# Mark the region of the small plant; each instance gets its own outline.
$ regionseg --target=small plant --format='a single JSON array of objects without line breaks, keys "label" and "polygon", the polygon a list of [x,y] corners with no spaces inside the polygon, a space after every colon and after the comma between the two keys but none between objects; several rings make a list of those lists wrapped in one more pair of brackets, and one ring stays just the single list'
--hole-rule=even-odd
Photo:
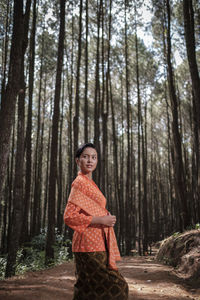
[{"label": "small plant", "polygon": [[164,256],[163,259],[163,263],[167,265],[172,265],[172,259],[171,259],[168,257]]},{"label": "small plant", "polygon": [[32,238],[31,242],[31,246],[35,249],[43,251],[44,249],[45,251],[46,237],[46,232],[45,230],[41,230],[40,234]]},{"label": "small plant", "polygon": [[31,247],[26,247],[19,250],[17,256],[17,261],[16,274],[22,274],[27,271],[29,270],[33,271],[46,268],[45,267],[44,261],[45,257],[45,253],[44,250],[42,251],[35,249]]},{"label": "small plant", "polygon": [[[45,256],[46,234],[46,230],[42,230],[39,235],[35,236],[31,241],[18,250],[17,254],[16,265],[16,274],[22,274],[28,271],[34,271],[46,268],[45,261]],[[64,235],[60,234],[56,229],[55,231],[55,242],[54,246],[55,258],[51,265],[51,266],[65,262],[69,259],[69,247],[71,246],[71,242],[69,239],[65,239]],[[0,279],[3,279],[5,275],[6,261],[6,256],[4,257],[0,257]]]},{"label": "small plant", "polygon": [[195,229],[200,229],[200,223],[198,223],[195,225]]},{"label": "small plant", "polygon": [[5,275],[6,262],[6,260],[7,262],[6,257],[0,257],[0,279],[3,279]]},{"label": "small plant", "polygon": [[173,232],[173,237],[178,237],[180,234],[180,232],[175,232],[174,234]]}]

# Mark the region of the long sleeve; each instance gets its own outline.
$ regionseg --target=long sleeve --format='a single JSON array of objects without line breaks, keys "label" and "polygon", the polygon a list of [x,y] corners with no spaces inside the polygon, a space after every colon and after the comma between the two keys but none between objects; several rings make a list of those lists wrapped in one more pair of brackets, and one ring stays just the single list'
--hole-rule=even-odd
[{"label": "long sleeve", "polygon": [[93,216],[103,216],[107,214],[107,210],[105,209],[106,199],[95,184],[90,180],[86,176],[79,174],[73,182],[67,205],[64,212],[64,220],[65,224],[72,228],[74,231],[72,242],[72,252],[87,252],[106,251],[105,244],[105,235],[103,226],[98,224],[91,224]]},{"label": "long sleeve", "polygon": [[92,220],[92,216],[87,215],[77,206],[72,203],[69,202],[66,207],[65,209],[64,216],[64,220],[65,224],[72,228],[74,230],[81,233],[82,232],[84,232],[86,228],[90,225]]}]

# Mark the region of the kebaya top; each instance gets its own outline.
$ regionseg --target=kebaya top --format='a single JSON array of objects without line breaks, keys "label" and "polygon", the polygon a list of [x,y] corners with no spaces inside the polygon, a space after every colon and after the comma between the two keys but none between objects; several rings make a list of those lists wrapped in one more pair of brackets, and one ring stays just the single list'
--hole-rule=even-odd
[{"label": "kebaya top", "polygon": [[77,177],[73,182],[67,205],[64,214],[64,220],[66,224],[74,230],[72,245],[72,252],[87,252],[106,251],[105,244],[105,238],[109,254],[109,267],[113,269],[117,269],[116,265],[116,261],[121,259],[117,244],[113,227],[110,227],[99,224],[91,224],[92,218],[94,216],[104,216],[109,214],[105,207],[106,205],[106,200],[104,196],[96,185],[93,180],[91,180],[86,176],[79,172]]}]

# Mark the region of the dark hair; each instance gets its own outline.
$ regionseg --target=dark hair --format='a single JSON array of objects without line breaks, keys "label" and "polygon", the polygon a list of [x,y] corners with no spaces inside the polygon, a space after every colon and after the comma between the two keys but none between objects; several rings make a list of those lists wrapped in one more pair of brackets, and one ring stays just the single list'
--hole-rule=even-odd
[{"label": "dark hair", "polygon": [[95,145],[92,143],[86,143],[84,144],[80,147],[78,149],[76,153],[76,156],[74,157],[79,158],[85,149],[89,147],[95,149],[97,152]]}]

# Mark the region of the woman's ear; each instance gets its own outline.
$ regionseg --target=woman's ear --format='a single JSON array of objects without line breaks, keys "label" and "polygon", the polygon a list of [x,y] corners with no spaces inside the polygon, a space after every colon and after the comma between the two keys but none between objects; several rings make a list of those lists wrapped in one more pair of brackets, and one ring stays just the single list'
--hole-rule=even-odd
[{"label": "woman's ear", "polygon": [[79,166],[79,159],[77,157],[75,160],[77,165]]}]

